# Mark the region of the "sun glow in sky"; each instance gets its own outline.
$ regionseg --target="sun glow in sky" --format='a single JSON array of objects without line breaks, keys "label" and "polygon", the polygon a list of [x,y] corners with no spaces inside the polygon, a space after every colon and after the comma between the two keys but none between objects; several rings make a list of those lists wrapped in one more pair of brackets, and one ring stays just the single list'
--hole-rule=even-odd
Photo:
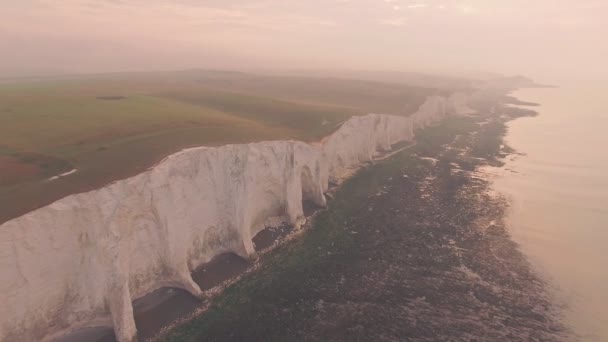
[{"label": "sun glow in sky", "polygon": [[608,1],[598,0],[305,0],[2,0],[0,4],[0,74],[36,70],[49,70],[75,72],[184,68],[341,68],[408,71],[415,70],[492,71],[544,77],[557,76],[608,77]]}]

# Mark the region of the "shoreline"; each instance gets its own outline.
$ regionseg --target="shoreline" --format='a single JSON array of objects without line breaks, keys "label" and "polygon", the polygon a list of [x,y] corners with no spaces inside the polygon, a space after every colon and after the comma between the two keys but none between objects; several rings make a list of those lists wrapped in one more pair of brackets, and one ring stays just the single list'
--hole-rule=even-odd
[{"label": "shoreline", "polygon": [[[186,327],[196,324],[217,309],[215,301],[222,301],[226,295],[233,295],[232,288],[238,287],[256,277],[257,272],[262,272],[275,262],[276,254],[286,253],[293,244],[299,245],[313,229],[318,229],[316,216],[325,214],[332,210],[332,203],[336,200],[341,201],[339,197],[344,187],[349,187],[352,179],[360,179],[362,173],[374,173],[375,168],[382,168],[384,164],[393,164],[404,155],[409,155],[418,160],[418,164],[436,164],[441,161],[433,156],[423,156],[431,150],[443,148],[446,144],[439,146],[432,141],[438,138],[437,133],[422,133],[420,139],[403,147],[398,147],[375,159],[372,163],[362,167],[354,176],[338,187],[334,187],[332,193],[339,198],[330,200],[328,209],[313,211],[308,211],[306,228],[295,230],[287,225],[266,228],[253,238],[260,257],[253,264],[233,254],[222,254],[213,259],[210,263],[203,265],[192,274],[195,281],[209,277],[217,279],[215,286],[204,288],[207,298],[198,305],[192,305],[192,301],[198,301],[185,291],[163,288],[134,302],[134,307],[137,311],[139,305],[152,305],[151,310],[143,313],[149,317],[143,319],[136,312],[136,320],[140,334],[139,341],[181,341],[188,338],[179,334]],[[470,179],[475,178],[479,164],[495,165],[508,151],[503,150],[504,145],[500,144],[498,150],[492,152],[492,158],[477,158],[477,164],[471,170],[471,165],[450,170],[455,173],[470,172]],[[90,333],[85,339],[89,341],[108,342],[115,341],[111,330],[101,339],[93,339],[99,328],[86,328]],[[161,303],[153,304],[155,292],[173,291],[178,293]],[[504,111],[513,117],[507,121],[500,117],[501,125],[520,116],[528,116],[530,112],[508,109]],[[441,123],[434,127],[427,128],[426,131],[439,130],[442,135],[453,135],[453,132],[440,129],[445,124]],[[485,119],[478,123],[479,127],[473,134],[479,134],[489,122]],[[480,278],[476,273],[466,268],[461,271],[471,278]],[[167,313],[177,310],[183,312],[167,321]],[[388,192],[383,188],[375,196],[385,196]],[[61,339],[60,342],[74,342],[79,340],[71,339]],[[230,341],[234,339],[225,337],[218,340]],[[157,322],[167,323],[161,329]],[[489,156],[488,151],[482,151],[482,155]],[[184,302],[182,301],[189,296],[192,300]],[[205,272],[205,277],[196,277],[200,274]],[[358,232],[352,232],[352,236],[357,236]],[[503,143],[502,135],[497,135]],[[477,148],[483,148],[479,142]],[[306,248],[315,249],[313,245]],[[402,177],[409,181],[409,177]],[[450,163],[451,167],[456,163]]]},{"label": "shoreline", "polygon": [[[372,178],[374,185],[393,180],[388,171],[386,177],[378,177],[376,170],[383,170],[386,166],[397,167],[398,161],[410,163],[414,175],[418,168],[442,166],[442,170],[426,169],[427,177],[417,180],[415,185],[419,190],[428,186],[434,186],[432,182],[440,176],[445,176],[445,172],[457,178],[457,184],[451,184],[445,191],[450,195],[465,183],[479,181],[476,170],[481,166],[500,164],[499,158],[510,152],[504,145],[505,122],[514,118],[531,115],[531,111],[505,106],[505,103],[519,102],[508,96],[499,96],[503,101],[499,104],[479,98],[480,102],[475,104],[487,114],[479,115],[468,114],[460,116],[449,116],[437,124],[430,127],[427,125],[451,112],[445,106],[436,112],[432,108],[420,109],[424,114],[412,122],[420,121],[418,125],[426,128],[418,132],[416,140],[408,144],[396,143],[389,148],[384,141],[397,141],[392,137],[394,128],[386,131],[388,136],[373,142],[374,150],[378,152],[372,158],[370,147],[361,146],[356,148],[371,155],[353,155],[352,157],[361,158],[365,157],[368,162],[363,162],[359,159],[358,170],[354,172],[339,159],[338,164],[330,166],[329,186],[331,195],[330,209],[318,212],[318,217],[341,215],[340,207],[352,208],[360,203],[345,203],[356,199],[362,190],[350,188],[357,182],[366,182],[365,175]],[[216,304],[221,301],[236,287],[247,286],[250,280],[261,276],[270,267],[275,267],[279,255],[293,253],[293,246],[302,246],[319,226],[328,223],[315,220],[308,220],[309,229],[293,231],[289,225],[276,226],[272,229],[251,228],[256,235],[251,243],[252,252],[258,252],[259,260],[252,264],[248,263],[245,256],[234,250],[232,255],[220,252],[207,262],[194,269],[188,278],[192,280],[192,288],[186,287],[177,280],[169,278],[154,290],[133,301],[132,306],[134,313],[134,326],[141,330],[140,340],[151,340],[162,326],[169,325],[170,329],[163,330],[157,339],[163,340],[165,331],[171,339],[174,326],[186,327],[190,324],[198,324],[217,309]],[[354,122],[374,120],[375,124],[374,131],[381,125],[389,124],[390,120],[371,115],[350,121],[347,131],[357,126]],[[359,231],[353,230],[343,236],[343,232],[325,239],[324,243],[329,242],[333,248],[336,237],[343,240],[357,240]],[[182,160],[176,164],[181,165],[186,154],[194,152],[184,151],[166,159],[164,163],[159,164],[158,169],[164,169],[167,165]],[[385,186],[358,200],[364,203],[391,193]],[[424,212],[434,209],[422,206],[429,198],[437,194],[423,194],[411,204]],[[317,202],[307,188],[312,180],[302,179],[302,199]],[[345,139],[345,131],[325,140],[331,143]],[[321,248],[313,246],[299,247],[306,249],[297,253],[309,254]],[[315,256],[307,255],[312,260],[300,260],[305,268],[317,266],[309,262],[315,260]],[[412,183],[408,171],[399,175],[402,181]],[[428,219],[438,214],[421,215],[422,223],[428,224]],[[279,283],[289,280],[279,275],[270,275]],[[83,330],[89,330],[99,333],[99,328],[76,329],[76,335],[81,334]],[[355,192],[354,198],[341,198],[345,192]],[[276,238],[287,236],[285,243],[275,243]],[[256,301],[258,296],[248,296],[240,300]],[[337,179],[347,179],[337,187],[332,184]],[[202,302],[197,299],[202,294],[208,295],[207,300]],[[443,158],[446,153],[450,161],[446,168]],[[481,277],[475,272],[465,271],[470,276]],[[304,205],[302,212],[315,212]],[[350,216],[344,216],[344,224],[350,220]],[[291,258],[283,258],[286,263],[291,264]],[[299,227],[300,219],[291,223]],[[107,335],[97,341],[107,341]],[[65,340],[69,342],[72,335],[68,335]],[[328,212],[338,207],[338,212]],[[350,215],[358,217],[359,211]],[[192,289],[198,290],[194,296]],[[303,239],[294,239],[295,235]],[[328,256],[334,255],[330,250]],[[528,271],[524,266],[524,273]],[[442,173],[434,175],[438,171]],[[236,311],[242,310],[236,307]]]},{"label": "shoreline", "polygon": [[605,90],[605,83],[565,83],[560,89],[525,89],[514,94],[523,99],[541,103],[540,116],[531,120],[517,120],[509,123],[509,133],[506,137],[506,143],[524,154],[506,160],[506,168],[513,170],[493,170],[493,178],[497,191],[501,191],[511,201],[508,222],[515,241],[519,243],[535,268],[550,285],[556,303],[563,308],[563,321],[573,332],[572,341],[603,341],[608,339],[607,319],[603,312],[608,302],[603,285],[608,274],[605,270],[606,255],[603,251],[606,239],[605,223],[608,217],[605,187],[607,159],[605,154],[599,153],[595,147],[605,145],[606,137],[601,128],[605,126],[606,117],[602,116],[606,108],[606,101],[595,101]]},{"label": "shoreline", "polygon": [[[331,239],[313,239],[312,244],[308,235],[313,234],[323,234],[320,230],[327,229],[327,216],[334,216],[333,212],[341,210],[340,206],[353,206],[353,204],[335,203],[345,201],[344,192],[358,192],[357,187],[361,188],[361,182],[366,183],[370,178],[379,183],[387,182],[392,183],[397,180],[407,183],[411,183],[410,177],[389,177],[383,180],[375,174],[379,172],[387,172],[387,170],[379,171],[387,168],[387,164],[393,167],[400,167],[399,162],[403,163],[403,158],[412,162],[412,158],[417,159],[410,167],[415,168],[435,167],[439,164],[449,167],[448,178],[461,178],[457,182],[472,183],[480,182],[476,186],[482,187],[486,191],[491,192],[491,184],[482,178],[478,180],[476,174],[478,169],[482,166],[499,163],[500,158],[511,152],[503,149],[504,145],[496,143],[503,142],[504,133],[496,135],[490,151],[485,149],[484,144],[479,139],[493,139],[489,134],[484,137],[483,131],[489,131],[483,128],[485,124],[481,125],[472,135],[474,136],[465,147],[472,148],[477,156],[473,158],[461,158],[451,153],[453,146],[441,151],[449,155],[450,162],[446,164],[444,159],[445,155],[440,154],[439,159],[431,160],[438,156],[432,154],[442,150],[444,145],[439,146],[433,142],[437,137],[433,130],[442,130],[435,128],[427,128],[432,132],[429,134],[423,133],[420,141],[412,151],[398,151],[396,156],[391,159],[383,159],[377,163],[361,170],[351,179],[347,180],[343,187],[339,188],[335,199],[329,203],[329,209],[321,214],[320,218],[312,223],[310,230],[303,232],[302,241],[298,240],[282,245],[276,251],[272,251],[264,258],[271,258],[265,262],[256,273],[245,275],[238,283],[234,283],[227,288],[227,292],[218,296],[210,306],[209,311],[183,325],[179,325],[167,334],[159,336],[153,340],[162,341],[194,341],[203,336],[214,340],[223,341],[237,340],[246,336],[249,341],[261,341],[267,338],[272,340],[279,336],[297,339],[304,335],[285,335],[284,329],[277,323],[271,323],[262,319],[257,324],[243,321],[247,315],[241,316],[240,312],[247,312],[255,307],[265,307],[259,303],[256,305],[249,303],[259,297],[265,297],[258,292],[264,292],[264,288],[258,288],[255,284],[260,282],[263,278],[269,277],[274,280],[269,284],[276,282],[282,285],[269,285],[284,296],[292,297],[293,295],[280,290],[283,286],[300,288],[289,280],[284,280],[284,276],[271,274],[275,272],[298,273],[295,265],[283,266],[274,259],[285,260],[294,257],[294,252],[297,259],[297,253],[303,253],[307,250],[329,249],[327,258],[331,258],[334,253],[338,253],[331,250],[341,248],[328,248],[328,242],[333,247],[340,239],[335,240]],[[504,224],[504,216],[505,204],[500,197],[489,196],[488,203],[477,203],[478,206],[486,204],[495,211],[495,216],[486,220],[487,227],[477,227],[484,231],[484,236],[488,233],[488,229],[495,229],[499,231],[498,235],[492,238],[498,252],[489,248],[490,258],[495,258],[494,262],[486,261],[488,265],[480,265],[481,269],[474,270],[466,266],[460,266],[459,271],[465,275],[464,283],[475,282],[478,286],[494,281],[494,279],[486,280],[487,273],[498,273],[493,276],[506,276],[499,270],[506,262],[512,268],[511,272],[521,274],[522,278],[509,285],[517,289],[507,287],[501,288],[498,292],[510,292],[516,300],[519,295],[514,292],[523,292],[527,299],[537,303],[535,309],[529,312],[516,307],[522,304],[517,301],[511,305],[515,311],[511,313],[518,326],[508,329],[512,340],[525,340],[533,337],[557,340],[562,336],[567,335],[567,330],[559,323],[558,314],[547,296],[545,285],[530,269],[528,262],[520,253],[517,246],[512,242]],[[376,198],[391,197],[391,190],[387,190],[386,186],[382,186],[378,192],[372,191],[367,197],[373,203]],[[504,123],[520,116],[528,116],[529,112],[518,112],[514,108],[504,111],[510,113],[511,119],[499,118],[498,126],[504,128]],[[346,234],[342,232],[328,232],[328,234],[336,233],[343,239],[356,239],[366,234],[354,229]],[[302,260],[296,263],[299,268],[315,267],[314,262],[324,262],[317,257],[313,262]],[[417,187],[429,186],[435,180],[426,178],[433,177],[428,175],[420,178]],[[452,240],[447,243],[455,249],[455,254],[463,258],[462,253],[471,247],[463,248],[453,246]],[[292,318],[280,324],[301,326]],[[426,194],[430,197],[442,197],[448,195],[444,192]],[[236,326],[243,327],[242,331],[232,332],[226,328]],[[353,220],[348,216],[344,216],[344,220],[351,221],[348,225],[356,225],[358,219]],[[309,310],[319,311],[319,306],[324,306],[317,301]],[[505,301],[496,296],[497,305],[510,305]],[[352,332],[348,330],[338,329],[345,335],[338,335],[346,338]],[[270,297],[266,297],[264,301],[272,303],[278,301]],[[489,326],[485,334],[492,333],[498,333]],[[284,308],[279,311],[298,310],[292,304],[290,309]],[[321,275],[308,272],[307,276],[316,277]],[[482,194],[473,188],[465,191],[471,191],[477,194]],[[303,333],[313,326],[309,326],[304,330],[294,329]],[[329,299],[320,298],[320,303],[326,303]],[[325,333],[314,335],[318,338],[326,336]],[[492,284],[491,288],[499,287],[503,284]],[[459,185],[449,185],[446,190],[451,191],[450,188]],[[507,261],[504,256],[513,258],[515,260]],[[352,248],[353,241],[349,241],[347,245]],[[245,301],[246,304],[235,304],[235,302]],[[366,219],[373,226],[374,220]],[[277,317],[276,313],[271,317],[284,321]],[[475,202],[472,197],[465,201]],[[459,167],[454,167],[455,161],[459,163]],[[273,331],[279,335],[266,334]],[[264,331],[264,335],[258,335],[259,331]],[[496,306],[494,310],[500,311],[500,307]],[[318,322],[315,324],[328,324],[327,320],[325,323]],[[347,248],[342,253],[350,253]],[[263,327],[265,322],[271,327]],[[455,135],[455,141],[459,139],[458,135]],[[482,210],[485,208],[479,207],[475,210]],[[374,272],[374,268],[370,268],[369,272]],[[373,240],[366,243],[375,244]],[[481,222],[470,222],[478,225]],[[517,281],[522,282],[526,284],[517,284]],[[328,316],[329,321],[335,318]],[[344,281],[338,279],[337,284]],[[427,243],[434,244],[435,242],[427,241]],[[340,263],[349,262],[348,260],[344,260]],[[322,247],[314,246],[319,243]],[[374,233],[378,234],[381,228]],[[404,338],[406,335],[397,335]],[[500,252],[505,255],[500,257]],[[490,133],[496,133],[492,129]],[[409,188],[413,184],[407,184]],[[422,291],[421,287],[416,291]],[[463,331],[457,330],[457,334]],[[337,281],[333,280],[334,286]],[[373,287],[367,290],[372,291]],[[429,208],[420,210],[430,210]],[[415,203],[411,201],[407,203]],[[370,258],[370,262],[374,259]],[[316,340],[313,336],[312,340]]]}]

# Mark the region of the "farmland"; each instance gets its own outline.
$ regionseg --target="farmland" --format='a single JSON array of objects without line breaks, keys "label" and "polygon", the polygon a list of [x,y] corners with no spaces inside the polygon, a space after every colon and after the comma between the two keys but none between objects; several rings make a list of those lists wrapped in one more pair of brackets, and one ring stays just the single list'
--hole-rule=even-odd
[{"label": "farmland", "polygon": [[20,82],[0,83],[0,223],[70,194],[98,188],[110,182],[142,172],[168,155],[186,147],[280,139],[317,140],[333,131],[347,117],[374,112],[407,115],[415,110],[427,96],[438,91],[401,84],[356,80],[257,75],[233,72],[184,71],[159,73],[113,74]]}]

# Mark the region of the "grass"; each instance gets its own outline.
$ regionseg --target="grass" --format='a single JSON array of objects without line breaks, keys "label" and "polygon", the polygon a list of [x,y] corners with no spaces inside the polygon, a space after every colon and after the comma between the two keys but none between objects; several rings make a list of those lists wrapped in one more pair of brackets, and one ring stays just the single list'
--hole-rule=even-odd
[{"label": "grass", "polygon": [[339,122],[355,114],[361,113],[351,108],[315,105],[295,102],[291,102],[279,99],[260,97],[235,93],[218,91],[198,91],[200,92],[164,94],[164,96],[195,105],[208,107],[223,112],[231,113],[241,118],[257,121],[269,126],[279,126],[293,131],[297,138],[308,140],[321,138],[333,127]]},{"label": "grass", "polygon": [[10,97],[5,94],[0,95],[0,102],[7,108],[0,118],[0,132],[2,136],[2,145],[6,148],[18,151],[37,151],[62,154],[65,150],[69,157],[74,155],[74,150],[88,152],[86,145],[91,144],[116,143],[124,139],[147,135],[151,132],[169,131],[195,127],[201,130],[201,141],[207,143],[213,140],[206,137],[206,133],[219,126],[230,127],[234,131],[233,135],[272,136],[279,134],[271,128],[266,128],[256,121],[217,110],[159,97],[140,95],[128,96],[125,100],[112,101],[100,100],[88,94],[79,95],[66,88],[66,94],[51,96],[28,93]]},{"label": "grass", "polygon": [[[417,108],[433,90],[404,85],[369,81],[267,76],[230,72],[191,71],[187,72],[98,75],[94,77],[32,81],[0,85],[0,223],[70,194],[98,188],[110,182],[142,172],[166,156],[187,147],[283,139],[315,141],[331,133],[341,122],[354,115],[379,112],[405,115]],[[67,178],[48,182],[48,178],[73,169],[79,170]]]}]

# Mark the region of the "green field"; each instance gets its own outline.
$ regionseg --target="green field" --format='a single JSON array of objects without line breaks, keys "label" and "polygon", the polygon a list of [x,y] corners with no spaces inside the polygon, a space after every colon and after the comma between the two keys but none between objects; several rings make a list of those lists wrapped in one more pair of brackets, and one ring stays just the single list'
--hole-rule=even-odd
[{"label": "green field", "polygon": [[[234,72],[184,71],[180,72],[117,74],[0,84],[0,222],[4,221],[72,193],[94,189],[115,180],[139,173],[168,155],[187,147],[291,138],[308,141],[317,140],[330,133],[343,121],[351,116],[373,112],[406,115],[414,111],[427,96],[439,91],[404,84],[356,80],[257,75]],[[77,173],[51,181],[47,179],[77,168]]]}]

